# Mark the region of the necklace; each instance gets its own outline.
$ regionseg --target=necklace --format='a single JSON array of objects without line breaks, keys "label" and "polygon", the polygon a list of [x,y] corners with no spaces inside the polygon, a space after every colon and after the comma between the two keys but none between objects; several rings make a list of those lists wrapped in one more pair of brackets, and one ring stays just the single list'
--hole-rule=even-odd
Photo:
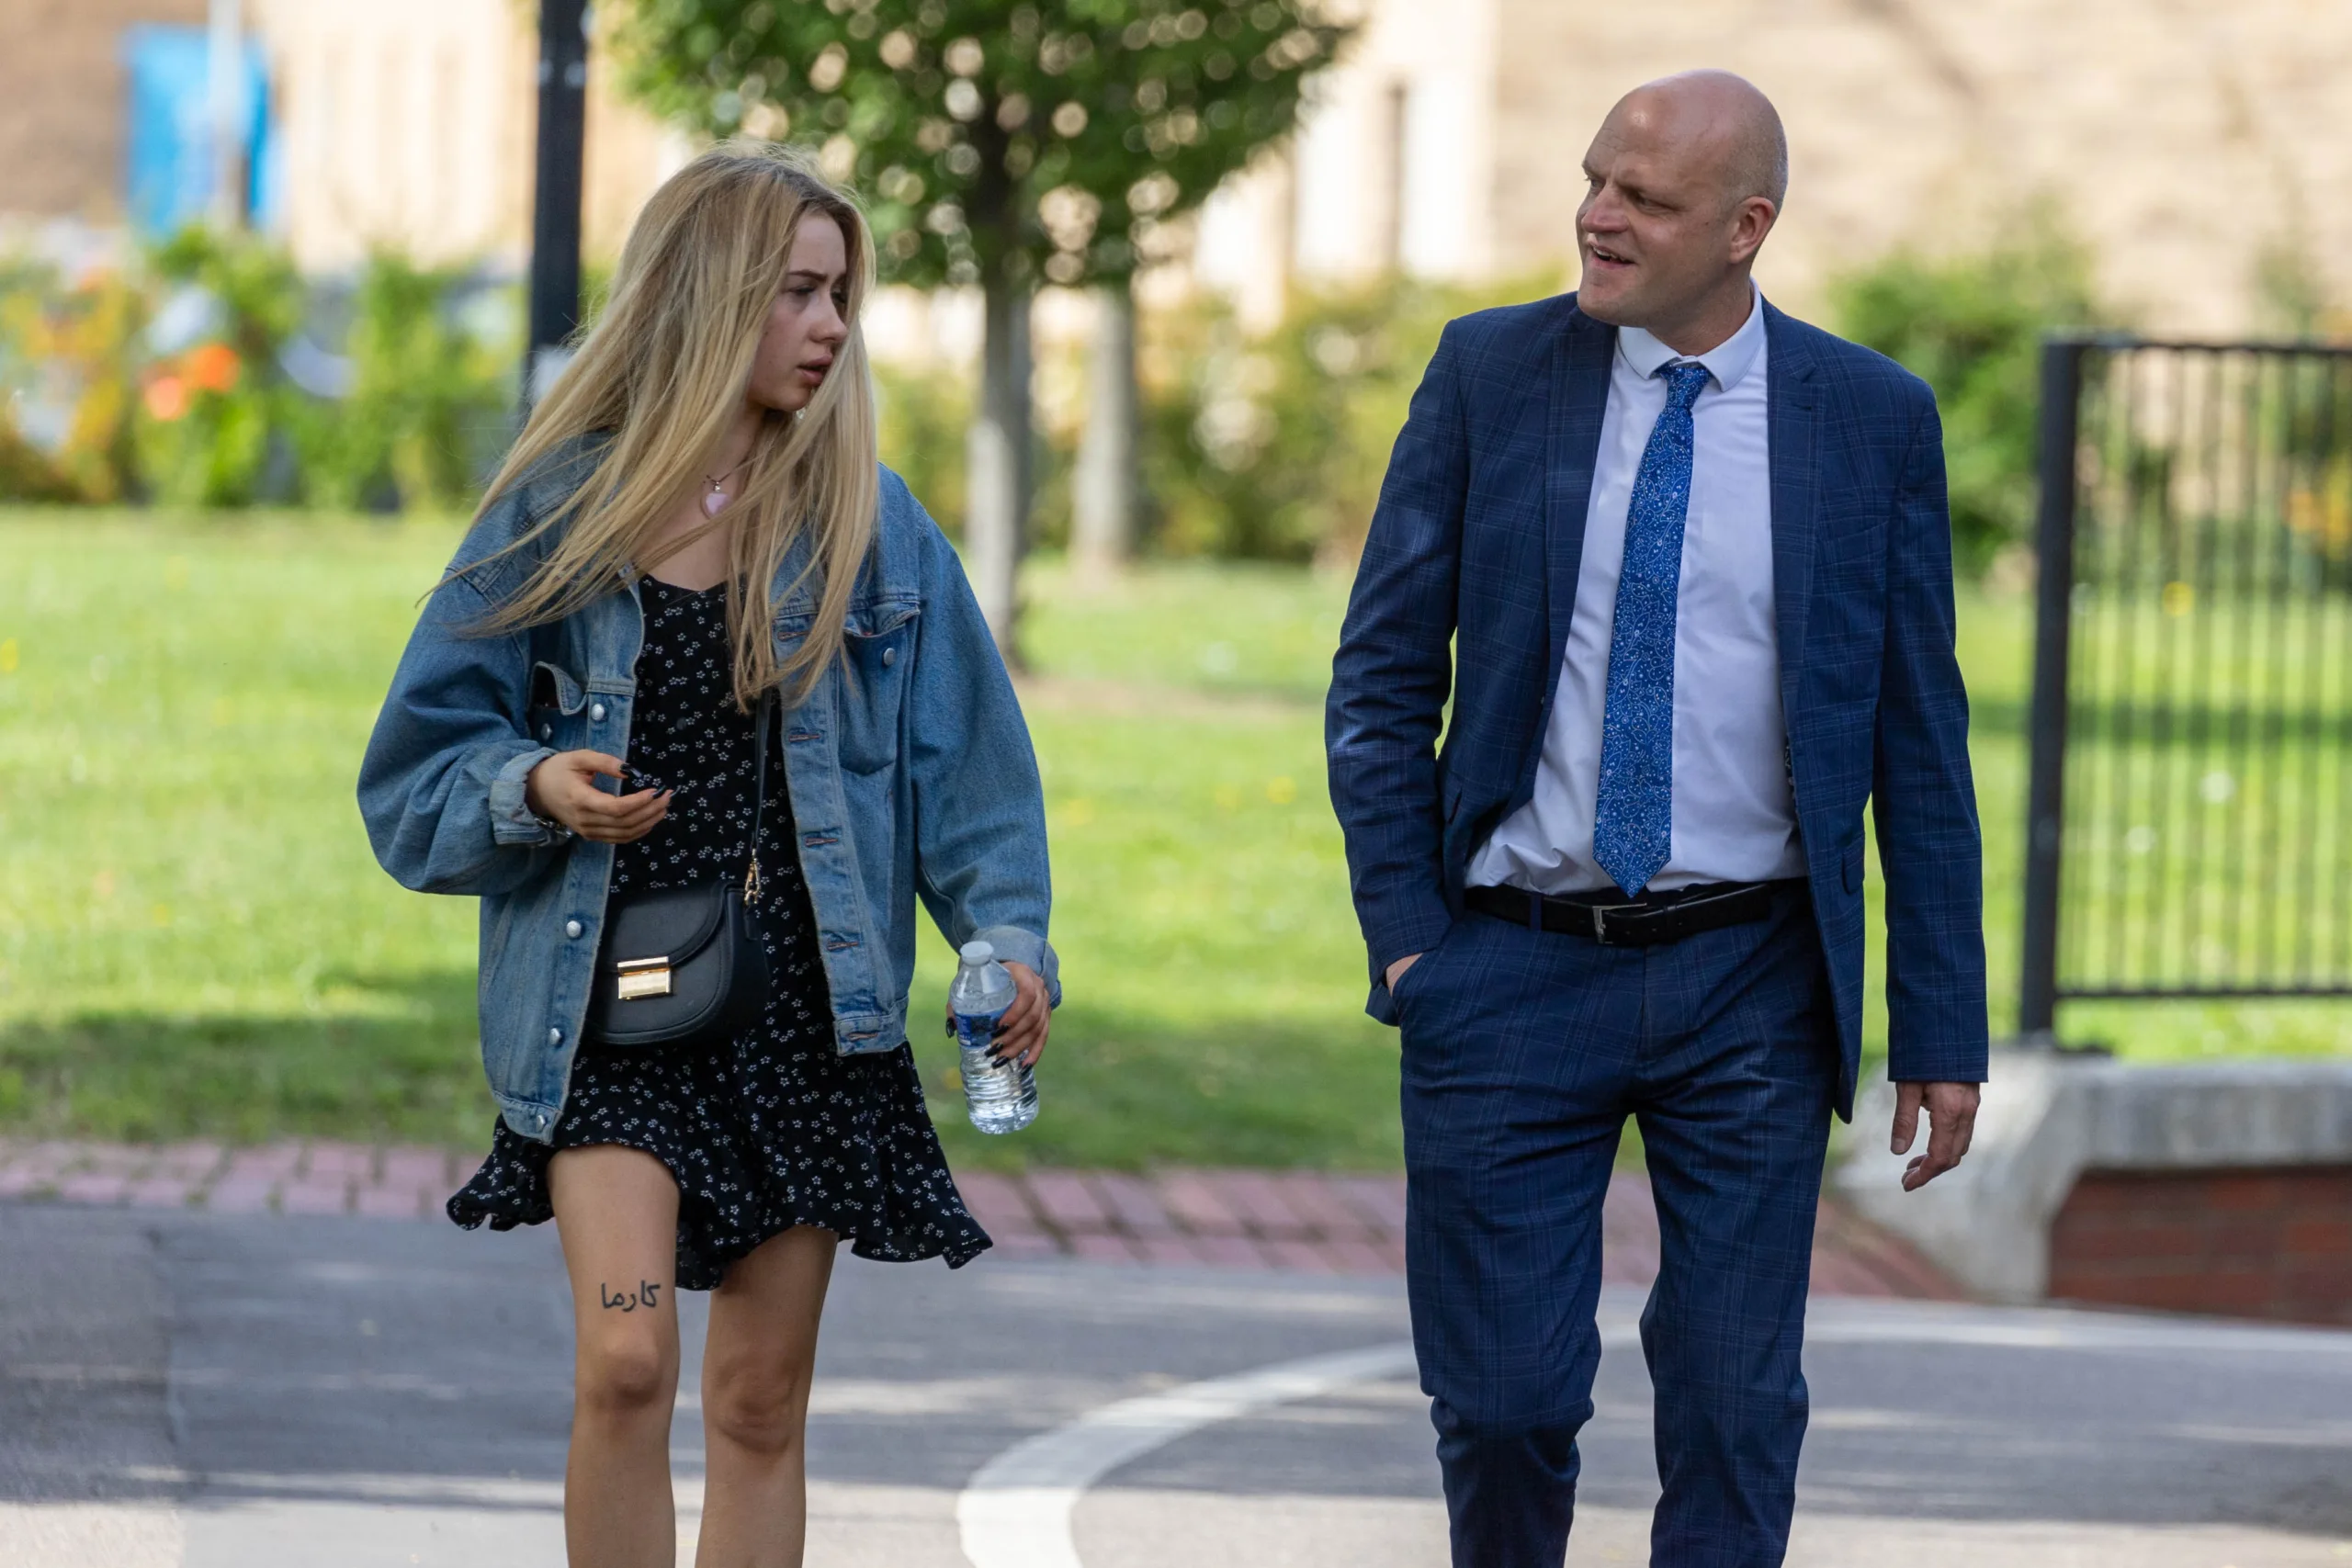
[{"label": "necklace", "polygon": [[701,506],[707,516],[715,518],[726,505],[730,498],[722,488],[726,480],[742,469],[751,459],[749,454],[717,477],[705,475],[709,490],[702,498]]}]

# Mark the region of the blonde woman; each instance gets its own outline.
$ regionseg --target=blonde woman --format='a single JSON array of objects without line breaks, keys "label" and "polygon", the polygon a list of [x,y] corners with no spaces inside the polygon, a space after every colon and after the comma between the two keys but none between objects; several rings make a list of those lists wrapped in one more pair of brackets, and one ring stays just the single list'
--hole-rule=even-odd
[{"label": "blonde woman", "polygon": [[[576,1304],[576,1402],[565,1501],[572,1564],[669,1564],[676,1538],[666,1450],[679,1359],[676,1287],[712,1291],[702,1393],[707,1461],[700,1565],[798,1563],[805,1521],[803,1435],[819,1320],[837,1243],[875,1259],[967,1261],[988,1245],[946,1170],[905,1040],[918,897],[951,942],[989,941],[1019,986],[999,1033],[1000,1054],[1035,1063],[1058,998],[1039,776],[1011,686],[952,548],[897,477],[880,468],[859,311],[871,286],[873,246],[857,209],[797,156],[766,146],[726,146],[698,157],[652,197],[626,246],[607,308],[516,443],[403,656],[363,765],[359,799],[380,863],[407,887],[481,899],[481,1041],[499,1117],[487,1161],[447,1207],[461,1226],[557,1223]],[[741,890],[751,972],[766,971],[741,1021],[694,1044],[616,1049],[614,954],[599,951],[624,908],[662,894],[692,901],[719,883]]]}]

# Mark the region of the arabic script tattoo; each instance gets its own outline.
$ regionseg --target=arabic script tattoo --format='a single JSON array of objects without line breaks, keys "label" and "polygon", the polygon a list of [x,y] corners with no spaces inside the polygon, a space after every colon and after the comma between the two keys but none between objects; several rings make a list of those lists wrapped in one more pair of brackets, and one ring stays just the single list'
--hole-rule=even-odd
[{"label": "arabic script tattoo", "polygon": [[606,1310],[616,1309],[624,1313],[634,1312],[641,1305],[650,1311],[659,1309],[659,1293],[664,1287],[657,1282],[640,1280],[639,1286],[633,1292],[616,1292],[600,1281],[600,1304]]}]

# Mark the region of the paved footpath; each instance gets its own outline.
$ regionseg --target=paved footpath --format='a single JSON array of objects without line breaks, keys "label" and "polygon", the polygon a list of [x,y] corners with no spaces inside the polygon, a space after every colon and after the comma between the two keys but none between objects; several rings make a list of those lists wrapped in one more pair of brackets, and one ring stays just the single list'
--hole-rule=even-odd
[{"label": "paved footpath", "polygon": [[[544,1228],[502,1235],[368,1218],[345,1207],[333,1214],[0,1201],[0,1563],[35,1568],[357,1568],[560,1563],[560,1481],[569,1402],[569,1308],[553,1236]],[[1401,1282],[1391,1274],[1087,1260],[987,1257],[965,1270],[842,1260],[827,1319],[810,1430],[812,1568],[1404,1568],[1443,1563],[1443,1529],[1424,1403],[1413,1388]],[[2352,1333],[1833,1295],[1815,1303],[1807,1338],[1815,1411],[1792,1563],[1815,1568],[2339,1568],[2352,1561]],[[1634,1330],[1641,1292],[1619,1284],[1603,1292],[1604,1355],[1572,1563],[1639,1563],[1656,1480],[1648,1451],[1649,1398]],[[701,1497],[698,1412],[689,1391],[673,1435],[685,1542]],[[687,1391],[695,1389],[704,1298],[686,1292]],[[1048,1213],[1033,1182],[1021,1190],[1043,1234]]]}]

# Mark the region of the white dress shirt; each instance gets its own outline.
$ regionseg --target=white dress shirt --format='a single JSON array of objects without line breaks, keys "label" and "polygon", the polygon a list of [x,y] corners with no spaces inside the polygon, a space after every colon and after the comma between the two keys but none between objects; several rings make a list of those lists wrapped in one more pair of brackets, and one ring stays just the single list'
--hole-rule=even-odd
[{"label": "white dress shirt", "polygon": [[[1705,882],[1748,882],[1804,875],[1804,868],[1785,763],[1771,544],[1765,320],[1758,293],[1743,327],[1698,361],[1711,375],[1693,404],[1694,461],[1679,585],[1673,700],[1671,854],[1649,886],[1661,891]],[[1549,894],[1596,892],[1614,886],[1594,860],[1594,826],[1609,660],[1629,505],[1643,455],[1668,393],[1660,368],[1685,359],[1645,330],[1619,329],[1563,662],[1531,801],[1501,823],[1470,860],[1470,885],[1508,885]]]}]

